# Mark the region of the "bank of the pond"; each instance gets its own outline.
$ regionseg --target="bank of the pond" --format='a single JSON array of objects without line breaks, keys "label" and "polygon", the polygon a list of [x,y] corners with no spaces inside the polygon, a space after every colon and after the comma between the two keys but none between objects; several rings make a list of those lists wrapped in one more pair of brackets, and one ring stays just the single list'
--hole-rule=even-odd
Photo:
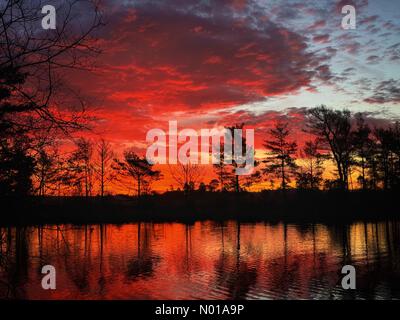
[{"label": "bank of the pond", "polygon": [[354,192],[309,192],[292,190],[284,192],[280,191],[270,191],[259,193],[221,193],[197,192],[187,195],[176,192],[172,192],[159,195],[145,196],[140,199],[134,197],[114,196],[102,198],[98,197],[44,197],[16,198],[0,198],[2,210],[0,217],[0,224],[6,224],[89,223],[120,223],[138,221],[176,221],[191,222],[199,220],[226,220],[235,219],[243,221],[274,221],[305,222],[309,221],[322,222],[329,222],[363,220],[373,220],[400,217],[399,196],[397,192],[382,191]]}]

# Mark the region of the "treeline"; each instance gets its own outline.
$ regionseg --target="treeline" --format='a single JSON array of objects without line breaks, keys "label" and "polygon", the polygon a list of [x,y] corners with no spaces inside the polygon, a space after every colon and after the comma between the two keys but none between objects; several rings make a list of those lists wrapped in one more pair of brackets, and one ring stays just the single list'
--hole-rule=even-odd
[{"label": "treeline", "polygon": [[[300,149],[297,142],[293,137],[294,133],[290,127],[289,122],[279,121],[268,132],[263,145],[267,152],[255,162],[256,170],[251,176],[234,176],[234,170],[238,164],[225,165],[222,160],[219,164],[214,166],[218,179],[211,181],[209,189],[216,190],[240,191],[245,190],[253,185],[263,183],[263,189],[288,189],[292,188],[303,189],[322,189],[326,190],[339,189],[345,190],[354,189],[372,190],[383,189],[400,189],[400,122],[393,122],[379,127],[370,125],[361,113],[353,114],[347,110],[332,110],[323,105],[311,109],[306,112],[303,130],[306,135],[314,138],[306,141]],[[233,128],[242,128],[242,124]],[[335,178],[325,178],[331,175]]]},{"label": "treeline", "polygon": [[[398,122],[382,127],[370,127],[361,114],[352,115],[348,110],[338,111],[321,106],[308,110],[303,130],[315,138],[308,141],[300,148],[294,138],[288,122],[277,122],[268,132],[264,141],[265,155],[257,159],[253,173],[246,176],[235,175],[235,169],[240,165],[238,159],[231,159],[230,164],[225,164],[222,145],[220,163],[213,165],[214,173],[216,178],[206,183],[205,178],[204,167],[196,164],[178,164],[167,168],[175,183],[176,190],[172,185],[168,191],[197,192],[215,192],[219,191],[236,192],[250,190],[253,185],[263,185],[262,189],[307,189],[311,190],[354,189],[372,190],[383,189],[399,189],[400,180],[400,127]],[[117,158],[110,143],[102,139],[98,141],[82,138],[76,139],[74,149],[63,154],[61,146],[56,138],[46,136],[30,140],[27,134],[13,136],[1,138],[0,153],[0,191],[2,195],[50,195],[103,196],[113,194],[112,190],[125,190],[139,197],[144,194],[152,194],[152,184],[163,179],[163,175],[132,149],[125,150],[121,159]],[[332,179],[323,178],[326,170],[336,178]],[[243,156],[246,156],[247,143],[243,140]],[[243,123],[227,129],[243,128]]]},{"label": "treeline", "polygon": [[[300,189],[341,189],[345,190],[358,188],[374,190],[381,189],[398,189],[400,182],[400,126],[399,122],[392,123],[379,127],[369,125],[361,113],[353,115],[347,110],[331,110],[324,106],[320,106],[307,111],[304,132],[316,137],[312,140],[306,141],[303,148],[299,151],[296,141],[290,140],[290,131],[287,123],[277,123],[274,129],[270,129],[270,139],[266,140],[264,146],[269,151],[265,163],[271,164],[264,169],[264,173],[274,173],[280,180],[280,188],[284,189],[288,188],[291,178],[295,179],[295,186]],[[323,175],[330,163],[335,168],[334,173],[337,178],[333,179],[324,179]],[[295,161],[295,154],[301,160]]]}]

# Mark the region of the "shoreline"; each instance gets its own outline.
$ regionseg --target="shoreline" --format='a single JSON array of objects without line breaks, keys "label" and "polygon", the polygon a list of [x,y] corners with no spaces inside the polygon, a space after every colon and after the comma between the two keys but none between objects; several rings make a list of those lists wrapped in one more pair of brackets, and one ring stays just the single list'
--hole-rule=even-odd
[{"label": "shoreline", "polygon": [[0,225],[59,224],[64,223],[81,224],[114,223],[118,224],[132,222],[177,222],[192,223],[196,221],[209,220],[219,221],[234,220],[245,222],[265,221],[272,222],[313,222],[328,223],[360,221],[374,221],[388,219],[400,218],[400,208],[395,206],[398,195],[396,191],[353,191],[349,192],[329,191],[308,191],[290,190],[285,192],[281,191],[267,191],[259,193],[239,193],[195,192],[187,196],[179,192],[171,192],[160,195],[145,196],[139,199],[135,197],[122,196],[96,197],[52,197],[0,198],[3,214],[0,214]]}]

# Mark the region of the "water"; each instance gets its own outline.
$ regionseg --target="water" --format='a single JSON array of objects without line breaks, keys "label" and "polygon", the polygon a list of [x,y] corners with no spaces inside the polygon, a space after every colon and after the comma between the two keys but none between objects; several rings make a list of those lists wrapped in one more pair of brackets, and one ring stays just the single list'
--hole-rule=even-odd
[{"label": "water", "polygon": [[[396,299],[400,298],[400,223],[387,221],[376,223],[357,223],[339,226],[254,223],[247,224],[230,221],[222,223],[207,221],[188,225],[177,223],[140,223],[120,225],[101,225],[75,226],[71,225],[0,228],[0,297],[26,299]],[[341,267],[346,264],[355,265],[357,272],[357,291],[341,290]],[[53,291],[41,289],[41,267],[47,264],[55,265],[57,272],[57,289]]]}]

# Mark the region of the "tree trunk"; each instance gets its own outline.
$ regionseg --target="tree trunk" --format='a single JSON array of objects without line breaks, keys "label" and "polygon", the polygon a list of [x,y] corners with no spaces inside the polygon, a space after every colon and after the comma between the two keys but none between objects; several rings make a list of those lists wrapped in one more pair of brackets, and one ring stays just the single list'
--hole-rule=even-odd
[{"label": "tree trunk", "polygon": [[104,197],[104,159],[102,159],[101,162],[101,197]]},{"label": "tree trunk", "polygon": [[365,161],[363,156],[362,158],[362,163],[361,161],[362,171],[362,189],[365,190],[366,188],[365,173]]},{"label": "tree trunk", "polygon": [[239,176],[237,175],[235,175],[235,191],[238,192],[240,191],[239,180]]},{"label": "tree trunk", "polygon": [[281,188],[284,190],[286,190],[285,172],[284,168],[285,164],[284,166],[284,161],[282,158],[281,167],[281,173],[282,177]]},{"label": "tree trunk", "polygon": [[141,179],[139,175],[137,180],[138,182],[137,195],[139,199],[141,196]]}]

